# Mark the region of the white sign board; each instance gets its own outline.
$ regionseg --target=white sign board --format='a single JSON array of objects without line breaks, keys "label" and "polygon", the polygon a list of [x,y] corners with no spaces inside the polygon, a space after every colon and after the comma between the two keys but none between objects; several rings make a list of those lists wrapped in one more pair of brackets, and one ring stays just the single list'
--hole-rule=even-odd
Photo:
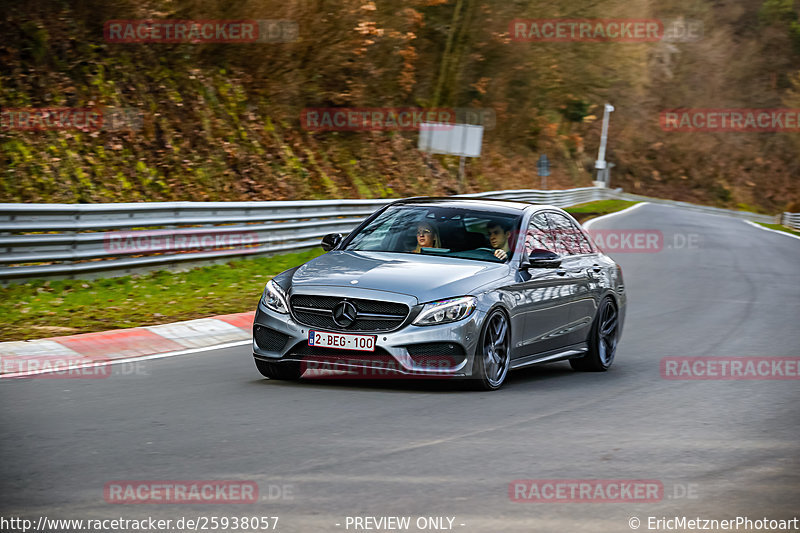
[{"label": "white sign board", "polygon": [[430,123],[421,123],[418,148],[422,151],[433,153],[455,155],[466,157],[480,157],[484,126],[460,124]]}]

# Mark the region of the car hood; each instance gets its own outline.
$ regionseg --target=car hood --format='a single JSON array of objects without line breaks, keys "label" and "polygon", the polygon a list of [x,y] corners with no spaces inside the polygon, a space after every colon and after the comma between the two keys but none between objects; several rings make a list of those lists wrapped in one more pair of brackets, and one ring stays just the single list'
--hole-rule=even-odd
[{"label": "car hood", "polygon": [[413,296],[421,303],[451,297],[471,294],[480,287],[505,275],[509,269],[508,265],[453,258],[382,252],[333,251],[312,260],[298,268],[292,277],[293,291],[309,289],[315,286],[342,287],[385,291]]}]

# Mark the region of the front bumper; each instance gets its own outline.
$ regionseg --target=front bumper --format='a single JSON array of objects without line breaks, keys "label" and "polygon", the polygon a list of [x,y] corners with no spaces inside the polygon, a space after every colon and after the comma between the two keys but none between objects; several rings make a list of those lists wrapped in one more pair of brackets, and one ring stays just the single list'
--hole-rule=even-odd
[{"label": "front bumper", "polygon": [[[328,348],[316,348],[307,346],[309,330],[320,331],[320,328],[306,326],[296,321],[291,314],[279,314],[267,308],[259,301],[253,325],[253,352],[256,359],[273,362],[301,362],[309,369],[366,371],[363,375],[380,375],[446,377],[468,377],[471,373],[480,331],[480,322],[484,314],[478,308],[470,317],[457,322],[435,326],[416,326],[410,324],[412,318],[407,318],[398,329],[388,332],[353,332],[333,329],[325,330],[340,333],[355,333],[361,335],[373,335],[377,338],[375,352],[358,352]],[[415,317],[416,309],[412,308],[409,317]]]}]

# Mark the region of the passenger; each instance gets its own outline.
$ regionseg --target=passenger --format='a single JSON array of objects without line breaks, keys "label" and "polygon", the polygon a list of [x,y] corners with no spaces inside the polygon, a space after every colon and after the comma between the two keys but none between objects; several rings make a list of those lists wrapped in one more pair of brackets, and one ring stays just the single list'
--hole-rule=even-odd
[{"label": "passenger", "polygon": [[494,221],[487,224],[488,237],[491,247],[494,248],[494,256],[504,261],[508,256],[510,252],[509,237],[510,239],[510,228],[507,228],[506,225],[500,222]]},{"label": "passenger", "polygon": [[418,224],[416,233],[417,241],[417,245],[413,252],[416,253],[420,253],[422,248],[441,248],[441,243],[439,234],[434,225],[428,222],[422,222]]}]

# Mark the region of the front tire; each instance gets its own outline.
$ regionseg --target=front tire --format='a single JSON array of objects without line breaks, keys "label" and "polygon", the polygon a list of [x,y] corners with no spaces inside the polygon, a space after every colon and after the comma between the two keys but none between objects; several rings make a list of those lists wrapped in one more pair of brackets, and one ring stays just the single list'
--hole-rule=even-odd
[{"label": "front tire", "polygon": [[481,335],[477,353],[475,359],[472,380],[473,387],[480,390],[497,390],[503,385],[510,367],[510,330],[508,318],[501,310],[494,310],[487,318]]},{"label": "front tire", "polygon": [[600,372],[606,371],[613,362],[619,338],[619,313],[616,305],[611,297],[605,297],[601,303],[591,330],[588,344],[589,350],[587,354],[580,358],[569,360],[572,369],[579,371]]},{"label": "front tire", "polygon": [[303,370],[299,362],[284,362],[276,363],[265,361],[258,359],[254,359],[256,367],[263,376],[270,379],[279,380],[296,381],[302,376]]}]

